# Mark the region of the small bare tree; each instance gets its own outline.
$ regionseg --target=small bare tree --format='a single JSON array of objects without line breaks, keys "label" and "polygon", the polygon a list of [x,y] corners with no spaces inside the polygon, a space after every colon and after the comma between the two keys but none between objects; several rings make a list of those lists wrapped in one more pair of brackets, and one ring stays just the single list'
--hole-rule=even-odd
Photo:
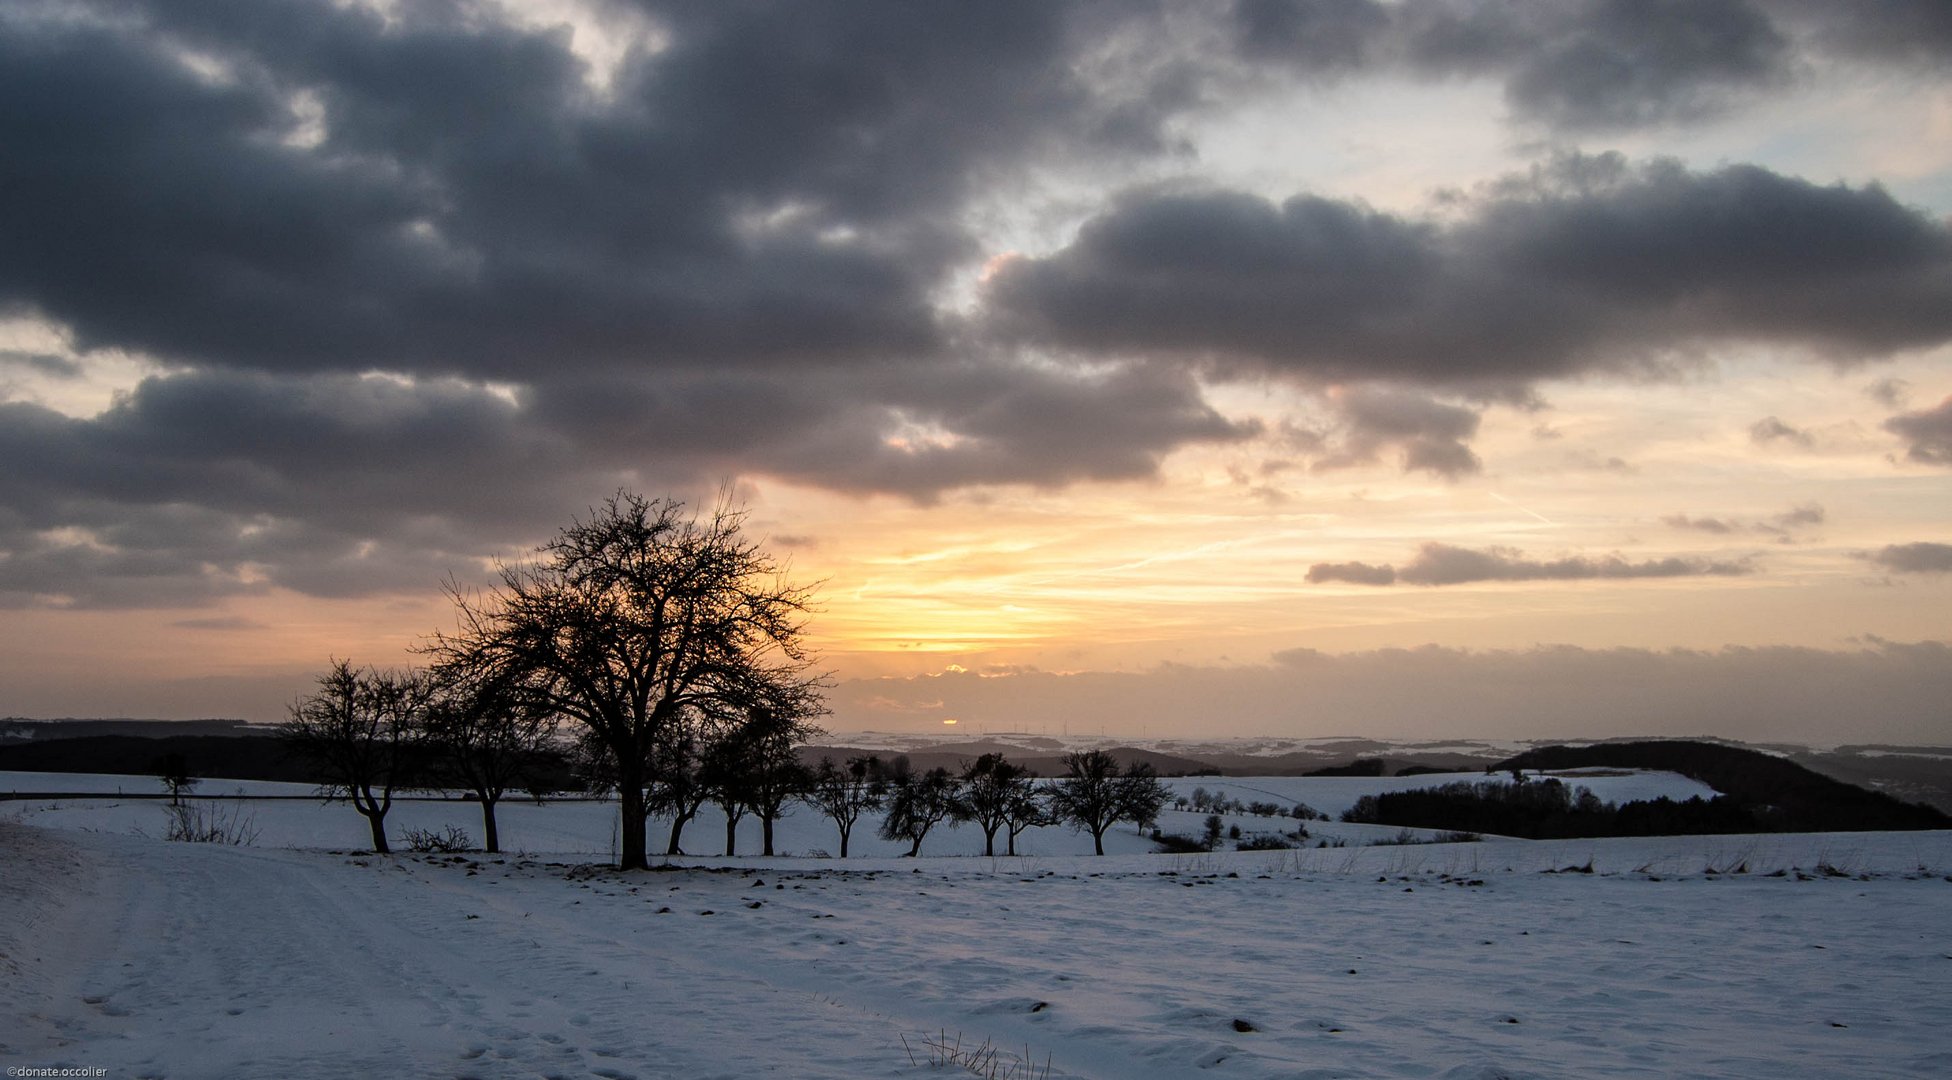
[{"label": "small bare tree", "polygon": [[423,736],[433,757],[435,780],[456,782],[473,793],[481,805],[485,851],[495,853],[500,851],[496,808],[507,791],[518,787],[537,770],[543,755],[552,748],[557,722],[555,715],[538,709],[532,696],[524,695],[495,680],[461,668],[440,669],[434,695],[424,714]]},{"label": "small bare tree", "polygon": [[1003,818],[1007,841],[1007,855],[1017,856],[1016,839],[1027,829],[1055,824],[1057,820],[1050,809],[1046,795],[1031,774],[1017,778],[1008,788],[1003,807]]},{"label": "small bare tree", "polygon": [[185,756],[181,753],[172,751],[154,759],[149,767],[169,793],[172,807],[181,806],[182,797],[200,784],[200,780],[191,775]]},{"label": "small bare tree", "polygon": [[762,825],[762,856],[774,856],[774,826],[776,821],[787,814],[789,805],[807,792],[811,782],[811,773],[799,758],[798,747],[813,730],[803,722],[763,710],[750,717],[740,735],[752,745],[746,757],[749,774],[746,786],[748,805]]},{"label": "small bare tree", "polygon": [[652,763],[647,771],[650,781],[645,798],[645,812],[650,815],[669,816],[671,820],[666,852],[667,856],[683,855],[681,841],[684,828],[711,797],[712,790],[701,775],[703,756],[699,734],[692,723],[680,723],[672,727],[654,750]]},{"label": "small bare tree", "polygon": [[839,766],[830,758],[824,756],[813,771],[805,800],[834,822],[839,834],[839,858],[848,857],[850,835],[856,823],[865,812],[881,809],[886,787],[879,758],[872,756],[850,758],[845,766]]},{"label": "small bare tree", "polygon": [[427,698],[427,680],[418,672],[355,670],[349,661],[337,660],[318,679],[318,690],[295,701],[279,734],[293,753],[311,762],[322,778],[321,791],[328,799],[348,798],[369,824],[374,852],[389,853],[384,824],[397,788],[407,787],[416,752],[415,737]]},{"label": "small bare tree", "polygon": [[910,845],[907,856],[916,856],[925,837],[934,826],[952,815],[959,801],[958,781],[946,768],[936,767],[924,773],[912,772],[905,757],[898,757],[890,771],[885,815],[878,835],[889,841],[907,840]]}]

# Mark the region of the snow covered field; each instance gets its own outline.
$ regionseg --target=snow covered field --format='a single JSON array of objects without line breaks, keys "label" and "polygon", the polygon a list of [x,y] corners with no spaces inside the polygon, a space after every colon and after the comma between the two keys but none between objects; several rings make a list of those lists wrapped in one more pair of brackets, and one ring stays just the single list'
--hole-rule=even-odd
[{"label": "snow covered field", "polygon": [[[692,857],[687,869],[625,876],[604,868],[614,804],[507,805],[504,858],[360,855],[363,822],[348,808],[307,801],[239,802],[261,830],[253,848],[162,843],[158,803],[114,799],[0,803],[0,1065],[102,1067],[108,1076],[304,1076],[909,1077],[969,1075],[930,1064],[929,1038],[1029,1055],[1053,1077],[1946,1076],[1952,1065],[1952,833],[1673,838],[1362,847],[1160,856],[1123,825],[1107,858],[1084,856],[1090,840],[1056,829],[1029,838],[1039,857],[985,859],[970,829],[930,836],[921,860],[896,859],[876,840],[847,862],[808,856],[834,844],[825,822],[803,809],[781,826],[786,859]],[[1329,813],[1394,779],[1175,780],[1248,799],[1304,800]],[[469,803],[404,803],[397,826],[479,828]],[[1686,795],[1681,778],[1644,775],[1590,781],[1604,799],[1632,790]],[[690,851],[717,851],[723,824],[707,820],[686,831]],[[37,774],[0,776],[0,790],[47,790]],[[1168,831],[1195,832],[1200,814],[1167,814]],[[1310,829],[1360,842],[1356,827],[1310,822]]]}]

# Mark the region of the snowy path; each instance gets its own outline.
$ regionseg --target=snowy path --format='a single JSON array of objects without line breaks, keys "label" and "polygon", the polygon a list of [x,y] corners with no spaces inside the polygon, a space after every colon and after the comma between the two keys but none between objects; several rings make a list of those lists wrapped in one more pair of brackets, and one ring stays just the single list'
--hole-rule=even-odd
[{"label": "snowy path", "polygon": [[0,1058],[7,1064],[105,1066],[109,1076],[290,1076],[919,1077],[946,1073],[912,1065],[900,1039],[938,1031],[1052,1057],[1052,1076],[1129,1080],[1177,1077],[1952,1076],[1952,885],[1937,874],[1849,879],[1499,873],[1448,879],[1440,873],[1255,875],[1253,860],[927,860],[838,873],[821,859],[734,870],[622,875],[518,861],[474,864],[161,843],[132,837],[0,825]]}]

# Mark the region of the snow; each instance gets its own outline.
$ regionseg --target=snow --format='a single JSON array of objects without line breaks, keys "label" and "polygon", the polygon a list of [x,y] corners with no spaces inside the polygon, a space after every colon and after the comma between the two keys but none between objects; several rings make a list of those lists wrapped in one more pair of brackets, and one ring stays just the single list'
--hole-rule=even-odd
[{"label": "snow", "polygon": [[[112,798],[0,803],[0,1059],[10,1066],[101,1067],[111,1076],[292,1076],[921,1077],[962,1073],[931,1068],[927,1039],[1028,1054],[1053,1077],[1177,1077],[1945,1076],[1952,1062],[1952,833],[1825,834],[1442,844],[1163,856],[1121,825],[1105,858],[1086,856],[1090,838],[1055,829],[1034,837],[1039,857],[983,859],[970,829],[931,836],[919,861],[856,833],[864,858],[808,858],[834,841],[823,820],[802,809],[780,826],[793,857],[691,857],[682,869],[625,875],[605,868],[614,803],[506,804],[504,842],[531,855],[440,857],[360,854],[365,824],[349,807],[303,800],[221,802],[254,814],[261,836],[252,848],[162,843],[158,802]],[[1308,801],[1324,810],[1395,778],[1249,778],[1236,797]],[[396,826],[479,828],[472,803],[403,803]],[[1677,777],[1596,777],[1627,790],[1677,791]],[[715,851],[723,824],[702,821],[686,833],[691,851]],[[1168,830],[1194,832],[1202,815],[1168,813]],[[1173,782],[1221,791],[1220,777]]]}]

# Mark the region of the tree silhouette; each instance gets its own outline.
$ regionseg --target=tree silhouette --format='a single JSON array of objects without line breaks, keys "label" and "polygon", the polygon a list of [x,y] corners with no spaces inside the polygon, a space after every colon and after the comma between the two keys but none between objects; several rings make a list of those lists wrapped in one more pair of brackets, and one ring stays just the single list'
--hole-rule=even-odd
[{"label": "tree silhouette", "polygon": [[813,772],[805,800],[835,822],[839,835],[839,858],[847,858],[851,833],[856,822],[866,812],[882,808],[886,787],[879,758],[872,756],[851,758],[844,767],[836,765],[831,758],[823,757]]},{"label": "tree silhouette", "polygon": [[892,841],[905,840],[911,844],[906,856],[916,856],[925,837],[934,826],[951,815],[957,804],[958,782],[945,768],[937,767],[918,774],[909,769],[906,756],[896,758],[890,770],[885,814],[880,831],[881,838]]},{"label": "tree silhouette", "polygon": [[384,854],[390,851],[383,826],[396,789],[408,785],[415,754],[415,739],[428,695],[427,680],[417,672],[356,671],[348,660],[336,660],[318,679],[318,690],[294,702],[279,734],[294,753],[309,760],[323,777],[322,790],[328,798],[347,797],[369,824],[373,851]]},{"label": "tree silhouette", "polygon": [[191,775],[185,756],[181,753],[172,751],[155,758],[150,765],[150,771],[155,774],[169,793],[172,807],[180,806],[182,796],[199,785],[200,780]]},{"label": "tree silhouette", "polygon": [[555,736],[556,716],[538,709],[535,702],[505,685],[455,667],[437,672],[435,690],[424,715],[423,736],[432,755],[438,780],[457,783],[475,794],[483,814],[484,849],[492,854],[500,850],[496,809],[504,794],[531,776]]},{"label": "tree silhouette", "polygon": [[1122,769],[1114,757],[1105,751],[1095,750],[1069,753],[1065,759],[1066,775],[1058,780],[1051,793],[1050,804],[1054,816],[1092,834],[1096,854],[1104,855],[1103,836],[1118,819],[1129,819],[1143,825],[1153,820],[1171,794],[1146,763],[1136,763],[1129,769]]},{"label": "tree silhouette", "polygon": [[741,534],[745,515],[722,501],[708,515],[687,514],[681,503],[621,492],[543,546],[535,563],[503,568],[499,586],[477,598],[450,584],[459,622],[453,634],[437,634],[430,649],[445,662],[462,662],[501,677],[539,709],[564,716],[585,728],[611,760],[620,800],[620,862],[625,869],[647,869],[645,801],[656,751],[678,726],[695,718],[715,724],[762,707],[783,715],[817,716],[822,681],[809,673],[810,659],[802,639],[811,591],[785,582],[782,567]]},{"label": "tree silhouette", "polygon": [[[985,856],[994,855],[994,836],[1012,816],[1013,811],[1035,802],[1033,773],[1024,767],[1011,763],[1001,753],[986,753],[965,765],[961,777],[961,797],[957,806],[957,816],[961,819],[975,822],[985,835]],[[1014,854],[1015,832],[1011,832],[1010,854]]]},{"label": "tree silhouette", "polygon": [[735,737],[747,743],[749,748],[743,757],[747,771],[746,789],[748,806],[762,825],[762,856],[774,856],[774,825],[777,820],[788,813],[787,807],[807,792],[811,782],[810,770],[800,761],[797,747],[810,734],[805,726],[794,719],[763,712],[751,718]]}]

